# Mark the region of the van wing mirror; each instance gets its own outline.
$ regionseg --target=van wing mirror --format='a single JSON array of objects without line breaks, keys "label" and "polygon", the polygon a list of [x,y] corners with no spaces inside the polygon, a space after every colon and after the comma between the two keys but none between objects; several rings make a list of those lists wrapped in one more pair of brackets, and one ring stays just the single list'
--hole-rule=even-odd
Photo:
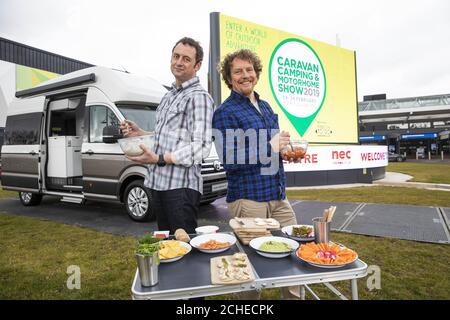
[{"label": "van wing mirror", "polygon": [[103,139],[103,143],[116,143],[118,139],[124,138],[123,137],[120,130],[117,126],[104,126],[102,134],[103,134],[102,141]]}]

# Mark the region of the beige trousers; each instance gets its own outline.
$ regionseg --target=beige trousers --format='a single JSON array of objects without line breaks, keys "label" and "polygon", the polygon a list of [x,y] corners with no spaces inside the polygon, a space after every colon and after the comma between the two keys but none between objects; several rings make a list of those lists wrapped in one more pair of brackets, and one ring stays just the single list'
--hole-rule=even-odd
[{"label": "beige trousers", "polygon": [[[290,204],[287,199],[283,200],[275,200],[267,202],[258,202],[246,199],[240,199],[228,204],[228,208],[232,216],[246,218],[244,217],[259,218],[272,218],[278,221],[281,227],[297,224],[296,216]],[[282,298],[286,300],[295,299],[295,300],[300,298],[300,290],[299,286],[293,286],[289,287],[285,287],[281,288]],[[255,290],[253,291],[248,291],[240,293],[238,295],[240,299],[251,300],[260,300],[260,292]]]},{"label": "beige trousers", "polygon": [[295,214],[290,204],[287,199],[283,200],[275,200],[267,202],[257,202],[252,200],[244,199],[240,199],[235,201],[228,204],[228,208],[232,216],[246,218],[244,217],[257,218],[272,218],[278,221],[282,227],[289,225],[297,224]]}]

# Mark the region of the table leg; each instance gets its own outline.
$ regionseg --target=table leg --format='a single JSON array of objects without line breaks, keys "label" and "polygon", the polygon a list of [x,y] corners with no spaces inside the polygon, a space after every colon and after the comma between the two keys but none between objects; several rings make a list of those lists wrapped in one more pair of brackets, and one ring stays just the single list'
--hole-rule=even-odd
[{"label": "table leg", "polygon": [[357,279],[352,279],[351,281],[351,285],[352,299],[354,300],[358,300],[358,294]]},{"label": "table leg", "polygon": [[305,287],[304,285],[300,285],[300,298],[301,300],[305,300]]}]

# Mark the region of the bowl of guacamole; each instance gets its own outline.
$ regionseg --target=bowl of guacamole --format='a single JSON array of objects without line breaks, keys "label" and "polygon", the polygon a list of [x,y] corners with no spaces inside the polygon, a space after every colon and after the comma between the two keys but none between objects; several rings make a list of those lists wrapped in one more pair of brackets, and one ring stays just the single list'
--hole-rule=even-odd
[{"label": "bowl of guacamole", "polygon": [[265,257],[272,258],[281,258],[289,256],[292,252],[296,250],[299,246],[298,242],[288,238],[280,237],[271,236],[267,237],[262,237],[256,238],[250,241],[249,245],[259,254]]}]

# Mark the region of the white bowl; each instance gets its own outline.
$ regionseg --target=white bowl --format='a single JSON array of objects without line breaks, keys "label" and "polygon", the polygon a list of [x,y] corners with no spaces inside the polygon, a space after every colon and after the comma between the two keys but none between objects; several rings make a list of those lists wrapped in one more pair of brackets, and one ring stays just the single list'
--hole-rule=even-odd
[{"label": "white bowl", "polygon": [[207,234],[216,233],[219,229],[219,227],[218,226],[208,225],[210,226],[205,226],[197,227],[195,230],[198,235]]},{"label": "white bowl", "polygon": [[[314,229],[312,225],[289,225],[291,226],[286,226],[281,229],[282,232],[292,239],[296,240],[297,241],[314,241],[315,238],[314,233]],[[308,227],[313,229],[312,233],[314,234],[310,237],[303,237],[293,236],[292,233],[293,227],[303,227],[302,226]]]},{"label": "white bowl", "polygon": [[291,162],[292,161],[297,161],[305,157],[306,152],[308,147],[308,141],[304,140],[292,140],[288,145],[283,148],[280,152],[283,160]]},{"label": "white bowl", "polygon": [[[262,237],[256,238],[250,241],[249,245],[259,254],[265,257],[270,258],[281,258],[289,256],[292,252],[296,250],[299,246],[298,242],[295,241],[291,239],[283,237],[271,236],[265,236],[267,237]],[[287,244],[291,247],[291,251],[279,252],[273,252],[263,251],[259,249],[262,244],[267,241],[271,241],[282,242]]]},{"label": "white bowl", "polygon": [[[187,252],[184,254],[183,255],[172,258],[166,259],[160,259],[161,264],[162,263],[166,263],[173,262],[179,260],[189,253],[192,249],[192,248],[188,243],[181,241],[179,241],[177,240],[179,244],[187,249]],[[162,241],[159,243],[163,243],[165,242],[169,240],[166,240],[166,241]]]},{"label": "white bowl", "polygon": [[[236,243],[237,239],[233,235],[229,234],[221,233],[214,233],[212,234],[208,234],[200,235],[194,238],[190,241],[191,246],[197,249],[202,252],[207,253],[217,253],[222,252],[227,250]],[[232,244],[229,246],[224,248],[218,249],[205,249],[198,247],[202,244],[209,241],[210,240],[214,240],[220,242],[229,242]]]},{"label": "white bowl", "polygon": [[140,147],[141,144],[145,144],[144,145],[152,150],[154,146],[154,134],[150,134],[148,135],[144,135],[135,137],[131,137],[120,139],[118,141],[121,148],[125,155],[132,156],[137,156],[142,155],[144,151]]}]

